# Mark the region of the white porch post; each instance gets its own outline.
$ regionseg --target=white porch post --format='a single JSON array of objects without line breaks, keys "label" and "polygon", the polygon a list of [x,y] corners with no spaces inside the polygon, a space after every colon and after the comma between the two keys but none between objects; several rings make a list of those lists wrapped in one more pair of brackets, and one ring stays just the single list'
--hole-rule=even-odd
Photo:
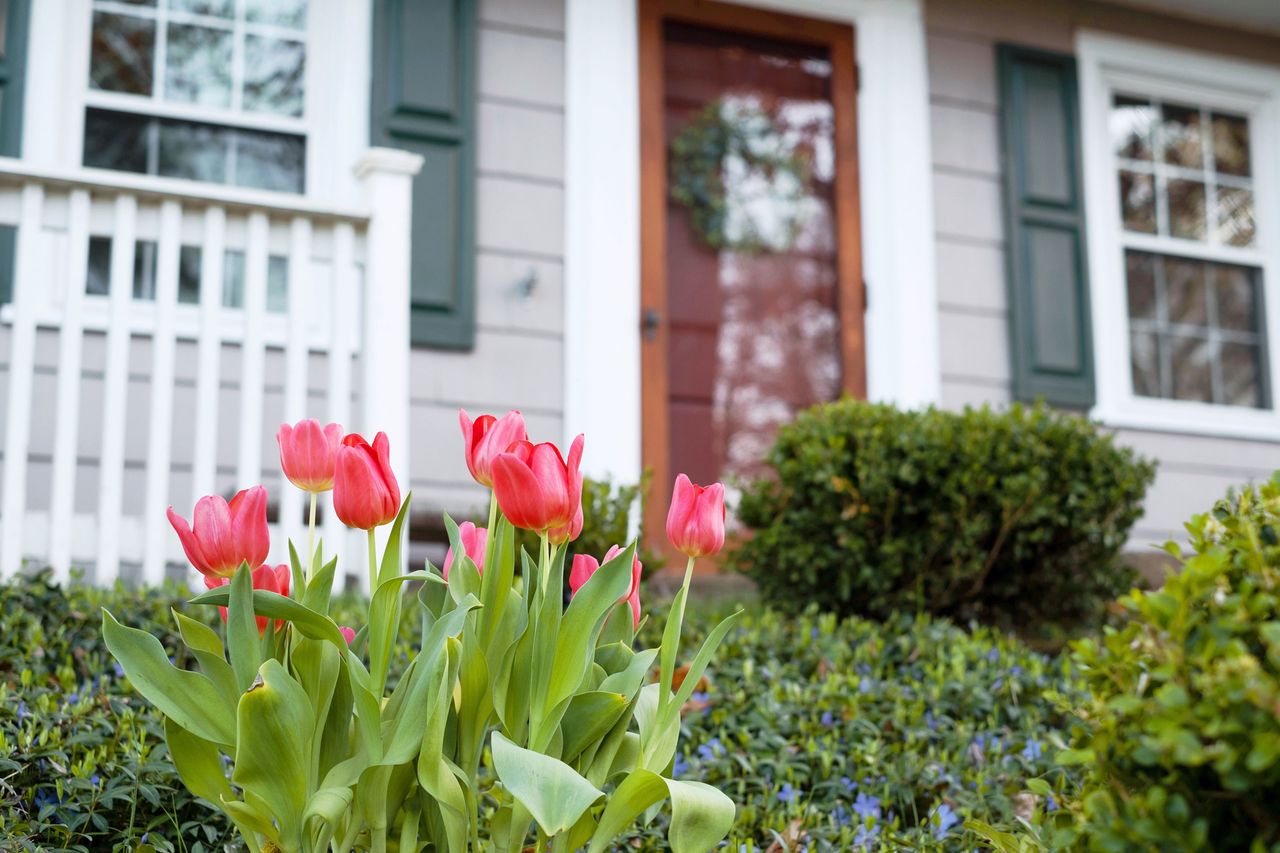
[{"label": "white porch post", "polygon": [[369,440],[379,430],[389,435],[392,467],[404,492],[409,484],[410,398],[409,372],[411,349],[409,320],[412,181],[424,162],[420,155],[396,149],[374,148],[367,151],[356,166],[355,172],[364,189],[365,203],[371,214],[366,237],[362,316],[363,333],[360,351],[361,385],[361,409],[357,422]]}]

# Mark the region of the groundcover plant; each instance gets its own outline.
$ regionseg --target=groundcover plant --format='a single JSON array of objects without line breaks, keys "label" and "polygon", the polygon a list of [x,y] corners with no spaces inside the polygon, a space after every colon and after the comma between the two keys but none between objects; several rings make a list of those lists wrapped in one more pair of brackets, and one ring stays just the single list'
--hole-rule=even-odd
[{"label": "groundcover plant", "polygon": [[[290,541],[290,565],[264,566],[269,550],[265,488],[255,486],[226,501],[214,495],[198,501],[191,522],[168,511],[187,556],[209,587],[192,602],[222,608],[224,633],[176,612],[177,627],[200,671],[174,667],[157,638],[103,613],[103,638],[135,688],[164,715],[166,740],[183,784],[227,813],[250,851],[524,851],[601,851],[670,799],[668,845],[678,853],[709,850],[726,836],[735,818],[734,802],[711,785],[672,778],[683,708],[738,613],[720,621],[676,677],[684,609],[695,559],[716,553],[724,542],[724,489],[677,478],[667,525],[668,537],[689,560],[658,648],[636,650],[641,569],[635,543],[610,549],[603,562],[578,554],[569,568],[570,602],[564,606],[565,547],[582,530],[582,435],[564,458],[554,445],[530,443],[520,413],[472,419],[460,413],[468,470],[491,493],[487,528],[445,520],[451,544],[444,566],[402,573],[402,541],[411,495],[401,501],[384,433],[372,441],[311,420],[281,427],[278,436],[284,475],[312,498],[307,548],[300,554]],[[365,625],[340,627],[328,614],[338,557],[314,541],[317,497],[332,490],[333,511],[349,527],[367,531],[370,598]],[[389,679],[396,634],[406,607],[421,615],[421,641],[399,679]],[[516,553],[516,527],[538,534],[538,554]],[[374,531],[391,525],[380,555]]]}]

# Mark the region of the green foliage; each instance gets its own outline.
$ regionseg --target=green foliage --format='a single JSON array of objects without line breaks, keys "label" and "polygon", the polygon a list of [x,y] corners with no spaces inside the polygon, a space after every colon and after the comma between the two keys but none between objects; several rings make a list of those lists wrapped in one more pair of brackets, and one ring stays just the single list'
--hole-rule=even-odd
[{"label": "green foliage", "polygon": [[1069,750],[1058,757],[1062,763],[1087,767],[1083,786],[1069,810],[1037,822],[1036,833],[1045,848],[1099,851],[1161,850],[1280,851],[1280,477],[1232,495],[1189,523],[1190,553],[1183,555],[1175,544],[1167,547],[1184,562],[1159,591],[1134,593],[1121,600],[1128,622],[1098,638],[1076,642],[1072,654],[1091,694]]},{"label": "green foliage", "polygon": [[[1060,661],[1032,651],[1018,641],[987,628],[960,629],[943,620],[902,616],[885,624],[813,612],[790,616],[750,607],[720,648],[707,684],[701,685],[686,708],[675,776],[719,787],[739,805],[727,850],[825,852],[862,850],[971,851],[976,845],[959,823],[967,818],[1007,823],[1033,808],[1027,781],[1046,775],[1070,783],[1078,771],[1054,769],[1053,759],[1071,722],[1063,708],[1081,700],[1078,686]],[[718,612],[691,608],[684,633],[692,641],[710,629]],[[664,851],[665,817],[639,835],[635,843],[643,851]],[[657,618],[643,632],[652,643],[663,627]]]},{"label": "green foliage", "polygon": [[1130,587],[1134,578],[1118,557],[1154,475],[1154,465],[1120,447],[1088,421],[1038,405],[1032,408],[902,411],[889,406],[846,400],[809,410],[781,430],[767,459],[777,476],[754,483],[743,495],[737,516],[755,531],[730,561],[757,581],[766,600],[796,611],[811,602],[836,611],[884,618],[901,609],[1009,625],[1072,624],[1097,618],[1104,603]]}]

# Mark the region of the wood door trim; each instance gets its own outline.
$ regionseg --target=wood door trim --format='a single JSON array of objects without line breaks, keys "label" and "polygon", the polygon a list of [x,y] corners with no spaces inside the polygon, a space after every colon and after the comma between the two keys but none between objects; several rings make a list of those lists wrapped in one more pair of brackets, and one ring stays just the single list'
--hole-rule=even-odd
[{"label": "wood door trim", "polygon": [[[865,301],[862,271],[856,112],[857,71],[853,30],[850,25],[710,0],[638,0],[640,144],[640,252],[642,337],[641,354],[641,462],[651,470],[644,522],[652,548],[670,553],[663,531],[671,484],[676,472],[669,471],[667,276],[667,174],[664,99],[664,22],[677,21],[826,47],[833,66],[832,101],[835,115],[838,300],[841,329],[842,383],[844,392],[863,399],[866,395],[864,309]],[[654,327],[646,323],[645,314],[656,310],[659,321]]]}]

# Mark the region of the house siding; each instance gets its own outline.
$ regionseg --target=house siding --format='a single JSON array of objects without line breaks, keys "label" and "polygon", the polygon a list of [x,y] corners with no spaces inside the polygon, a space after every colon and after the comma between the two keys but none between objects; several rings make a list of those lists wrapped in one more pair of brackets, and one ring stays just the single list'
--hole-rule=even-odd
[{"label": "house siding", "polygon": [[[1273,63],[1280,54],[1280,38],[1093,2],[1053,0],[1031,4],[1016,0],[926,0],[926,14],[933,177],[935,193],[935,240],[943,407],[954,409],[983,404],[1006,405],[1012,400],[1004,225],[1000,198],[1002,173],[999,137],[996,45],[1002,42],[1071,53],[1077,29],[1087,28]],[[1280,466],[1280,444],[1127,429],[1116,431],[1118,441],[1159,462],[1157,478],[1147,498],[1144,514],[1132,533],[1130,547],[1138,550],[1183,535],[1182,524],[1192,513],[1203,512],[1232,485],[1264,479]]]},{"label": "house siding", "polygon": [[[470,353],[415,349],[411,366],[411,426],[413,442],[410,479],[421,518],[430,518],[443,508],[457,515],[482,510],[485,494],[471,479],[462,458],[457,410],[462,407],[474,414],[520,409],[536,439],[560,441],[563,433],[564,90],[564,0],[483,0],[479,5],[478,34],[476,344]],[[519,285],[530,276],[535,284],[527,294]]]}]

